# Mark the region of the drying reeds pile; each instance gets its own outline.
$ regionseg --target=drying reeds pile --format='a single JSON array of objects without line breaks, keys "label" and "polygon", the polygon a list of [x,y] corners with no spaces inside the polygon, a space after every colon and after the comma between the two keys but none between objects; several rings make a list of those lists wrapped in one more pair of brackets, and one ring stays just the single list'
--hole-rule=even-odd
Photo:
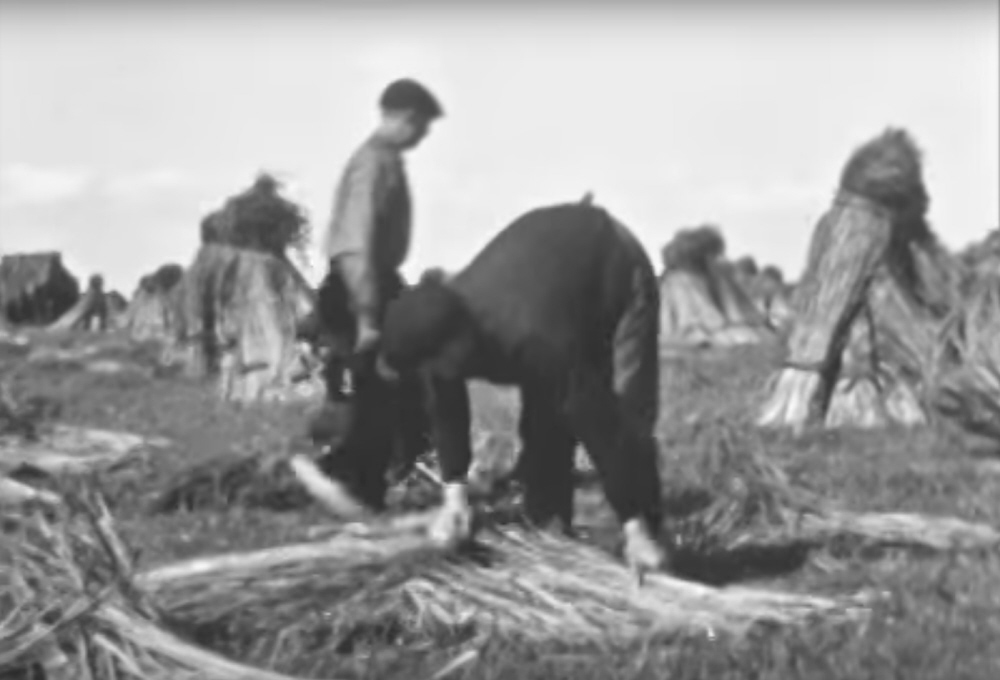
[{"label": "drying reeds pile", "polygon": [[54,321],[76,303],[80,294],[79,282],[67,269],[59,252],[46,251],[31,253],[11,254],[0,257],[0,317],[4,317],[14,324],[35,325],[45,325]]},{"label": "drying reeds pile", "polygon": [[[315,293],[288,257],[289,252],[299,252],[308,239],[309,227],[301,208],[280,195],[280,183],[268,174],[260,174],[250,188],[228,199],[220,209],[206,216],[201,225],[201,246],[185,278],[183,309],[189,373],[200,376],[218,375],[220,398],[240,402],[290,398],[304,391],[291,389],[307,369],[296,341],[298,327],[315,306]],[[305,390],[308,397],[316,390]]]},{"label": "drying reeds pile", "polygon": [[[327,527],[327,538],[251,552],[204,557],[137,572],[100,498],[89,492],[63,491],[64,502],[44,515],[37,511],[10,517],[0,546],[8,571],[4,594],[15,610],[0,626],[0,668],[15,668],[37,663],[67,667],[65,678],[194,678],[196,669],[209,678],[281,677],[252,672],[184,641],[190,637],[264,667],[278,668],[315,651],[317,635],[324,640],[322,655],[336,654],[359,643],[416,646],[495,636],[525,639],[612,643],[689,633],[742,635],[759,623],[794,625],[816,619],[845,621],[864,614],[871,603],[865,596],[819,597],[740,587],[715,588],[664,575],[648,576],[640,588],[625,565],[609,553],[583,542],[531,531],[488,509],[474,543],[456,553],[443,553],[430,544],[425,531],[429,513],[395,516],[362,524]],[[713,499],[677,527],[680,550],[733,551],[751,544],[777,543],[852,533],[876,540],[944,548],[968,545],[995,545],[1000,537],[994,529],[955,521],[899,515],[857,515],[835,510],[798,489],[758,451],[737,446],[727,434],[706,458],[705,483],[714,490]]]},{"label": "drying reeds pile", "polygon": [[302,506],[309,502],[282,455],[254,452],[242,456],[226,455],[207,459],[179,471],[166,482],[149,503],[148,510],[153,514],[166,514],[179,511],[216,510],[234,506],[255,507],[267,507],[273,509],[291,509]]},{"label": "drying reeds pile", "polygon": [[273,667],[300,651],[317,626],[322,628],[328,654],[362,635],[411,644],[497,635],[512,638],[608,643],[687,633],[742,634],[757,623],[793,625],[820,618],[842,621],[864,615],[870,602],[863,596],[828,598],[743,588],[716,589],[660,575],[649,576],[640,589],[625,566],[605,552],[578,542],[511,527],[483,527],[475,544],[460,553],[443,553],[429,546],[423,517],[399,519],[353,531],[343,529],[331,538],[248,553],[206,557],[136,573],[129,553],[115,531],[110,515],[98,495],[64,492],[64,503],[45,515],[37,511],[8,517],[0,543],[5,566],[2,596],[10,612],[0,624],[0,669],[15,671],[40,663],[51,678],[277,678],[282,676],[241,666],[183,640],[191,634],[224,648],[240,642],[242,658]]},{"label": "drying reeds pile", "polygon": [[934,405],[938,411],[968,431],[1000,442],[1000,271],[978,275],[963,304],[955,310],[944,327],[941,340],[940,376],[935,386]]},{"label": "drying reeds pile", "polygon": [[192,344],[197,358],[193,365],[196,373],[205,375],[218,373],[220,398],[243,402],[276,398],[290,388],[303,367],[296,336],[298,325],[313,308],[315,303],[313,291],[294,265],[282,256],[210,242],[201,247],[187,275],[184,310],[188,339]]},{"label": "drying reeds pile", "polygon": [[[198,559],[145,572],[138,581],[168,611],[230,645],[258,644],[250,658],[265,659],[277,653],[267,629],[285,628],[284,649],[297,649],[296,636],[308,637],[306,627],[322,622],[329,647],[344,647],[360,636],[391,637],[395,643],[453,639],[491,633],[542,639],[620,641],[645,636],[706,629],[741,633],[758,621],[789,624],[817,615],[839,618],[852,612],[856,600],[826,600],[747,589],[716,589],[665,576],[651,577],[639,593],[623,564],[603,550],[583,542],[532,532],[510,522],[510,509],[497,506],[484,510],[484,525],[476,545],[459,555],[445,555],[430,547],[423,532],[429,513],[379,520],[356,532],[340,527],[330,539],[253,552]],[[953,519],[900,514],[854,513],[840,510],[794,485],[759,447],[748,446],[721,423],[709,429],[713,438],[698,470],[708,501],[668,527],[679,559],[705,579],[713,576],[700,570],[724,569],[723,560],[743,560],[755,548],[794,548],[816,546],[837,537],[852,536],[873,543],[947,550],[998,545],[1000,534],[994,528]]]},{"label": "drying reeds pile", "polygon": [[[705,629],[743,633],[757,621],[790,624],[818,615],[839,619],[855,611],[856,598],[829,600],[739,588],[714,589],[666,576],[653,576],[639,592],[626,568],[611,555],[586,543],[529,531],[503,520],[504,509],[489,509],[475,547],[460,555],[444,555],[429,547],[422,531],[427,515],[410,515],[384,521],[357,533],[342,531],[327,540],[249,553],[194,560],[147,572],[139,579],[145,589],[182,618],[246,640],[265,640],[258,607],[291,629],[317,617],[324,617],[332,645],[340,645],[366,631],[400,640],[441,639],[488,633],[533,639],[622,641],[652,635]],[[721,554],[755,546],[821,542],[848,534],[873,542],[947,549],[998,545],[1000,534],[994,528],[953,519],[894,514],[857,514],[839,510],[795,486],[761,451],[738,444],[736,435],[721,425],[702,465],[701,478],[711,492],[711,501],[672,526],[679,553]]]},{"label": "drying reeds pile", "polygon": [[792,484],[780,467],[769,459],[761,444],[753,445],[749,433],[745,436],[723,422],[704,423],[695,434],[696,446],[699,453],[692,476],[702,502],[671,527],[677,542],[687,550],[702,553],[731,551],[747,545],[777,545],[794,543],[802,539],[802,526],[807,517],[821,515],[824,506],[822,499]]},{"label": "drying reeds pile", "polygon": [[662,250],[664,269],[660,279],[661,315],[661,344],[667,347],[724,346],[756,343],[771,337],[771,330],[766,319],[739,284],[733,274],[718,261],[725,247],[721,234],[712,226],[703,226],[694,229],[682,230]]},{"label": "drying reeds pile", "polygon": [[336,642],[364,628],[393,629],[400,638],[411,640],[446,639],[457,635],[480,634],[541,641],[618,642],[707,630],[740,635],[758,623],[793,625],[821,616],[842,619],[856,613],[865,600],[860,596],[829,599],[746,588],[717,589],[661,575],[648,576],[641,589],[629,571],[609,554],[581,542],[510,527],[482,530],[476,545],[463,554],[446,555],[431,549],[419,523],[364,535],[340,534],[330,539],[255,552],[200,559],[147,572],[140,577],[141,586],[180,618],[217,628],[239,618],[244,627],[263,620],[251,612],[267,612],[269,626],[279,619],[291,625],[306,612],[321,605]]},{"label": "drying reeds pile", "polygon": [[1000,269],[1000,227],[992,230],[982,239],[969,245],[959,253],[959,257],[975,279],[980,275],[996,274]]},{"label": "drying reeds pile", "polygon": [[925,220],[929,200],[923,182],[920,152],[906,131],[890,129],[853,152],[842,173],[839,192],[813,233],[805,275],[796,289],[796,317],[790,329],[787,363],[773,379],[759,421],[762,426],[801,429],[808,425],[873,427],[893,423],[912,425],[927,422],[925,403],[939,326],[957,302],[958,265],[942,247]]},{"label": "drying reeds pile", "polygon": [[40,668],[47,680],[248,680],[289,680],[287,676],[247,667],[183,641],[163,626],[157,608],[134,586],[132,557],[116,534],[110,514],[99,498],[86,493],[63,496],[64,504],[41,511],[28,509],[20,513],[5,513],[3,531],[0,535],[0,599],[3,615],[0,624],[0,674],[4,677],[31,677]]},{"label": "drying reeds pile", "polygon": [[0,379],[0,437],[14,437],[27,441],[38,441],[40,429],[47,419],[59,412],[59,404],[40,397],[19,393],[13,375],[8,375]]},{"label": "drying reeds pile", "polygon": [[243,249],[248,249],[283,257],[288,250],[302,251],[307,247],[310,237],[310,226],[302,208],[281,195],[282,183],[270,173],[260,172],[250,187],[228,198],[220,208],[206,216],[201,222],[201,240],[203,244],[224,244]]},{"label": "drying reeds pile", "polygon": [[45,425],[45,420],[55,409],[51,403],[39,398],[27,398],[17,394],[10,379],[5,376],[0,382],[0,505],[17,504],[34,500],[50,501],[52,496],[8,476],[12,464],[5,460],[5,442],[38,442]]},{"label": "drying reeds pile", "polygon": [[182,321],[179,307],[184,271],[180,265],[170,263],[163,265],[150,274],[141,278],[129,306],[121,316],[120,324],[134,340],[152,340],[172,342],[182,331],[180,325]]},{"label": "drying reeds pile", "polygon": [[[300,508],[312,502],[298,476],[289,464],[291,453],[298,453],[314,459],[322,469],[326,455],[335,455],[336,443],[347,426],[348,409],[334,409],[334,426],[338,431],[327,434],[333,442],[317,452],[315,445],[302,438],[291,438],[281,451],[251,452],[242,455],[224,454],[203,460],[179,470],[156,492],[147,507],[151,514],[167,514],[179,511],[218,510],[234,507],[261,507],[280,510]],[[389,500],[399,507],[415,510],[439,499],[435,480],[426,474],[432,464],[430,455],[417,464],[417,473],[398,480],[389,488]],[[509,471],[497,468],[513,468],[512,454],[499,461],[491,453],[494,437],[480,432],[473,441],[474,459],[470,474],[475,480],[473,485],[484,489],[483,494],[488,496],[492,483]]]},{"label": "drying reeds pile", "polygon": [[955,518],[903,513],[860,513],[844,509],[792,483],[784,471],[769,458],[763,444],[751,433],[737,432],[720,421],[709,425],[699,437],[699,450],[704,452],[697,462],[697,487],[703,492],[701,504],[673,523],[672,532],[683,551],[711,556],[757,546],[821,545],[839,537],[850,537],[873,545],[914,547],[935,550],[953,550],[990,548],[1000,545],[1000,529],[985,524],[968,522]]},{"label": "drying reeds pile", "polygon": [[781,270],[771,264],[764,267],[756,277],[753,289],[755,300],[774,328],[783,329],[789,324],[794,316],[794,312],[791,301],[792,295],[792,289],[784,280]]}]

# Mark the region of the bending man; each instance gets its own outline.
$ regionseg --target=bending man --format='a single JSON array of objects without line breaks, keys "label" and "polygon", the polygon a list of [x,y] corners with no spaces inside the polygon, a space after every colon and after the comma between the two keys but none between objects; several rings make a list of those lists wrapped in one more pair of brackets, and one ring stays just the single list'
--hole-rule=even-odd
[{"label": "bending man", "polygon": [[521,466],[527,516],[536,524],[570,526],[573,512],[573,452],[577,442],[582,443],[599,473],[607,499],[624,527],[626,559],[639,570],[660,568],[667,556],[655,539],[661,520],[661,495],[654,430],[658,409],[659,294],[652,264],[633,234],[602,209],[582,202],[539,208],[520,217],[493,239],[465,268],[447,280],[430,276],[390,304],[382,334],[379,367],[386,374],[420,371],[431,387],[433,428],[445,487],[445,502],[430,531],[434,540],[446,545],[468,538],[472,522],[465,484],[471,461],[468,379],[483,379],[498,384],[519,386],[522,396],[521,432],[523,447]]}]

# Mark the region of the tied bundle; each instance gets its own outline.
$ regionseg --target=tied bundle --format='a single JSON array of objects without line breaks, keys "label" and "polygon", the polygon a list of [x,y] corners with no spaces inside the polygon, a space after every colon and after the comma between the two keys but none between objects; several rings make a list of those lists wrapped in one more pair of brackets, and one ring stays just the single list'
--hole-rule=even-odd
[{"label": "tied bundle", "polygon": [[[348,650],[362,637],[411,646],[447,643],[457,638],[502,636],[509,639],[618,642],[695,633],[742,635],[758,623],[794,625],[816,619],[848,620],[867,612],[867,600],[857,597],[828,598],[748,588],[717,589],[664,575],[651,576],[639,591],[628,569],[610,554],[584,543],[512,526],[484,528],[475,543],[457,554],[436,549],[426,537],[426,516],[407,517],[350,531],[341,528],[330,538],[247,553],[199,558],[138,573],[100,497],[86,491],[63,494],[64,504],[46,514],[26,511],[9,519],[0,549],[9,568],[3,575],[4,620],[0,624],[0,668],[27,671],[34,665],[43,665],[48,678],[154,679],[183,678],[288,678],[267,670],[300,661],[321,628],[324,654]],[[231,651],[261,668],[245,667],[184,639],[193,637],[215,649]]]},{"label": "tied bundle", "polygon": [[5,677],[36,677],[40,669],[48,680],[247,680],[292,680],[287,676],[246,667],[183,641],[163,625],[163,617],[132,581],[132,557],[117,535],[110,514],[100,497],[84,492],[65,494],[59,507],[6,513],[0,540],[0,610],[0,673]]}]

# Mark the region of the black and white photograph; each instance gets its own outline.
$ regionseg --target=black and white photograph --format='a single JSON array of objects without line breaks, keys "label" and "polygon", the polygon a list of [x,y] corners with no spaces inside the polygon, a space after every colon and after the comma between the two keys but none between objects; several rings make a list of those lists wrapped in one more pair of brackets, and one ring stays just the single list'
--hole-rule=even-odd
[{"label": "black and white photograph", "polygon": [[785,0],[458,2],[454,0],[178,0],[0,0],[0,680],[996,680],[1000,666],[1000,0],[797,2]]}]

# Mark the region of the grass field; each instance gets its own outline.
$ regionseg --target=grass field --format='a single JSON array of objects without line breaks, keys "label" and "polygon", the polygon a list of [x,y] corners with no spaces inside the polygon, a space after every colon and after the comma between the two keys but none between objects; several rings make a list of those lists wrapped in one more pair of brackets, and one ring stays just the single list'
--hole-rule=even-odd
[{"label": "grass field", "polygon": [[[797,552],[795,558],[750,569],[751,564],[719,566],[690,561],[680,566],[689,579],[738,580],[793,591],[840,594],[869,588],[884,594],[868,623],[831,626],[820,622],[805,629],[760,631],[740,642],[696,636],[598,648],[567,641],[555,647],[492,639],[447,677],[567,679],[610,678],[790,678],[947,680],[999,678],[1000,674],[1000,556],[997,550],[946,554],[843,540]],[[1000,526],[1000,458],[992,459],[952,436],[926,431],[813,433],[799,438],[757,432],[747,423],[778,353],[772,347],[705,353],[663,361],[662,473],[669,500],[677,504],[694,489],[725,489],[727,470],[711,464],[710,448],[718,430],[729,431],[735,454],[761,452],[785,471],[793,484],[845,509],[860,511],[902,511],[951,516]],[[17,367],[19,390],[57,400],[62,421],[168,437],[172,444],[136,468],[106,482],[125,539],[141,550],[142,566],[223,550],[269,546],[302,538],[325,519],[316,508],[282,513],[238,508],[148,517],[144,503],[178,471],[207,456],[280,447],[286,436],[299,430],[308,414],[305,405],[286,405],[237,409],[217,403],[209,386],[171,375],[93,374],[65,361],[29,366],[10,350],[0,360],[7,375]],[[318,678],[430,678],[464,649],[441,640],[410,646],[369,644],[340,654],[320,627],[300,653],[275,664],[283,672]],[[511,451],[517,401],[509,394],[477,386],[475,397],[477,428],[497,434],[491,446]],[[588,522],[610,527],[610,517],[596,490],[580,491],[582,512]],[[244,640],[218,643],[221,652],[259,664]],[[152,356],[142,348],[125,351],[142,362]]]}]

